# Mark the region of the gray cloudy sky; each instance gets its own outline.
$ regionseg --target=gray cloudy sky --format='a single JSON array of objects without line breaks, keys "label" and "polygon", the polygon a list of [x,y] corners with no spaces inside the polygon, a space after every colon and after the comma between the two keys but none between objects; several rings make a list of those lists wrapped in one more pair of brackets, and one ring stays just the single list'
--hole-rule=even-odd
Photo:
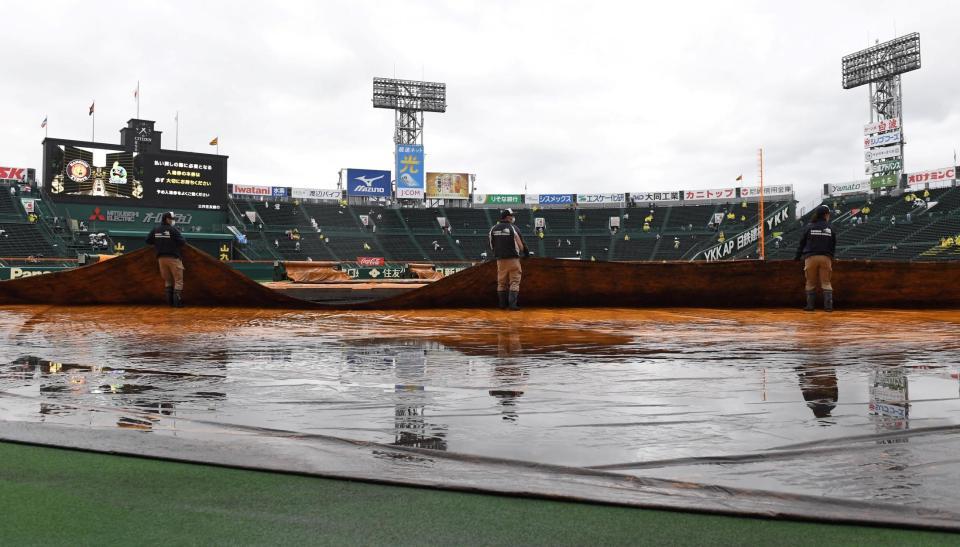
[{"label": "gray cloudy sky", "polygon": [[727,187],[742,173],[747,184],[757,180],[756,148],[765,146],[768,183],[795,183],[804,204],[816,198],[822,183],[863,178],[862,127],[869,116],[866,89],[842,90],[839,58],[868,45],[914,31],[921,32],[923,68],[904,77],[906,159],[908,171],[948,166],[960,142],[959,3],[949,1],[897,2],[774,2],[436,1],[354,2],[20,2],[2,7],[5,35],[1,56],[6,82],[0,89],[4,128],[0,135],[0,165],[40,167],[43,117],[49,115],[51,137],[90,138],[89,103],[97,99],[97,141],[119,142],[119,129],[136,112],[132,91],[141,80],[141,117],[158,121],[166,149],[174,146],[174,112],[181,111],[180,149],[210,151],[207,141],[219,134],[222,153],[230,155],[229,179],[231,183],[333,188],[340,167],[392,168],[392,112],[371,108],[371,77],[389,76],[447,82],[449,112],[426,116],[427,169],[474,172],[480,192],[521,192],[525,181],[531,193],[653,190]]}]

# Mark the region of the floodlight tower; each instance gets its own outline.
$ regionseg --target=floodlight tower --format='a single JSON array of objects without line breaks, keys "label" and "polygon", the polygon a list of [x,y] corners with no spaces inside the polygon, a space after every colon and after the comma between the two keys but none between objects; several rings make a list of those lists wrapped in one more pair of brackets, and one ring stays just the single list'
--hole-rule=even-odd
[{"label": "floodlight tower", "polygon": [[866,172],[872,176],[871,183],[874,188],[893,186],[899,182],[899,174],[903,171],[904,141],[902,129],[902,97],[901,74],[921,68],[919,33],[914,33],[853,53],[842,58],[842,85],[845,90],[865,85],[869,86],[870,122],[864,127]]},{"label": "floodlight tower", "polygon": [[394,140],[395,144],[422,144],[423,120],[423,112],[446,112],[446,87],[444,83],[404,80],[388,78],[373,78],[373,107],[395,110],[395,129]]}]

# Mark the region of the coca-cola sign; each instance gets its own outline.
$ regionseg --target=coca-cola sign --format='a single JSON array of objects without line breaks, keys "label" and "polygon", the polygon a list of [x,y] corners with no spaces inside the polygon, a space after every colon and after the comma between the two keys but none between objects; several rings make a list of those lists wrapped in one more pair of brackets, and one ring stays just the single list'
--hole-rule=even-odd
[{"label": "coca-cola sign", "polygon": [[385,265],[385,259],[382,257],[378,257],[358,256],[356,260],[358,266],[365,267],[381,267]]}]

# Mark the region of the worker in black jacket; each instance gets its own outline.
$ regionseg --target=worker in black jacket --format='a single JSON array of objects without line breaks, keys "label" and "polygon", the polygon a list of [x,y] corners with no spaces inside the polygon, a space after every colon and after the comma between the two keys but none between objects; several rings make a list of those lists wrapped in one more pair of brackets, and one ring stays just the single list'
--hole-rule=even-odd
[{"label": "worker in black jacket", "polygon": [[501,309],[508,308],[512,310],[520,309],[517,302],[518,298],[522,271],[519,258],[529,256],[529,252],[518,229],[514,225],[515,218],[512,209],[507,209],[501,212],[499,223],[492,227],[489,233],[489,246],[497,262],[497,284],[498,304]]},{"label": "worker in black jacket", "polygon": [[825,205],[820,205],[815,210],[810,222],[805,228],[799,243],[795,259],[804,259],[804,268],[806,283],[806,311],[814,311],[816,299],[816,289],[818,282],[823,291],[824,299],[824,311],[833,311],[833,291],[831,283],[832,261],[836,246],[836,233],[830,223],[830,208]]},{"label": "worker in black jacket", "polygon": [[185,243],[185,239],[179,230],[175,228],[176,220],[173,212],[164,212],[161,218],[161,223],[151,231],[146,239],[146,243],[154,246],[156,250],[160,272],[165,284],[167,303],[174,307],[182,307],[183,274],[184,270],[181,257],[181,250]]}]

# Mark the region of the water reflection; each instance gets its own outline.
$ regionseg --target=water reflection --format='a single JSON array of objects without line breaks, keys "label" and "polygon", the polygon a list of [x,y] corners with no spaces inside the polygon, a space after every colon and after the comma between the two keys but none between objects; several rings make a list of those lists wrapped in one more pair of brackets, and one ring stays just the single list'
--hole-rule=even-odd
[{"label": "water reflection", "polygon": [[[806,364],[799,368],[799,379],[801,391],[804,399],[816,418],[829,418],[839,399],[838,381],[835,367],[812,364]],[[833,422],[824,420],[822,423],[826,425]]]},{"label": "water reflection", "polygon": [[[874,321],[838,312],[829,317],[784,311],[652,310],[540,310],[509,314],[485,310],[333,314],[239,310],[175,310],[94,308],[33,310],[14,308],[0,310],[0,419],[130,429],[158,434],[202,434],[206,423],[272,428],[426,449],[576,466],[623,464],[623,472],[728,485],[864,499],[895,499],[905,504],[960,501],[960,471],[952,461],[960,444],[951,433],[926,433],[939,427],[960,425],[960,402],[955,360],[960,313],[872,312]],[[749,463],[682,465],[661,463],[679,458],[749,456]],[[801,453],[788,459],[763,459],[786,446]],[[809,443],[837,450],[804,457]],[[899,325],[897,331],[877,333],[875,324]],[[917,348],[914,332],[924,332],[927,343]]]}]

